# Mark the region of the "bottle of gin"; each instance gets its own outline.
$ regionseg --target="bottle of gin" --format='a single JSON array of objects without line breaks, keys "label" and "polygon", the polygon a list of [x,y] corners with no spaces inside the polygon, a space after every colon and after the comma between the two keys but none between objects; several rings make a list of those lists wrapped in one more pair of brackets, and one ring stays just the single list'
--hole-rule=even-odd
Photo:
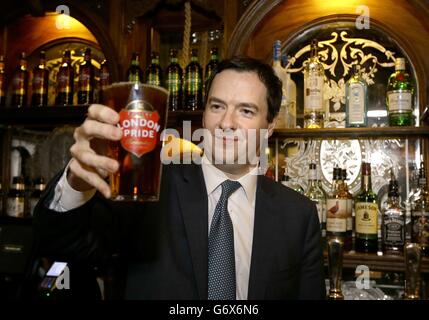
[{"label": "bottle of gin", "polygon": [[362,173],[361,180],[362,184],[360,192],[355,199],[355,221],[356,239],[355,248],[357,252],[370,253],[376,253],[378,249],[378,212],[377,195],[372,191],[371,178],[371,168],[370,163],[362,162]]},{"label": "bottle of gin", "polygon": [[323,93],[324,85],[324,68],[318,57],[318,40],[313,40],[311,44],[311,56],[304,70],[304,128],[323,128],[324,124],[324,91]]},{"label": "bottle of gin", "polygon": [[367,85],[365,80],[361,77],[360,68],[356,63],[353,67],[353,73],[351,77],[346,84],[346,127],[367,127],[367,114],[368,104]]},{"label": "bottle of gin", "polygon": [[410,75],[406,71],[405,62],[405,58],[396,58],[395,63],[395,71],[389,78],[387,88],[387,101],[389,116],[389,126],[409,126],[414,124],[413,113],[413,103],[414,85]]},{"label": "bottle of gin", "polygon": [[400,203],[398,182],[395,177],[392,169],[391,174],[391,178],[389,184],[387,203],[382,213],[382,245],[384,254],[391,254],[400,255],[403,253],[405,241],[405,212]]},{"label": "bottle of gin", "polygon": [[423,256],[429,256],[429,192],[427,188],[427,184],[425,171],[425,167],[423,162],[421,162],[421,166],[419,172],[419,180],[420,196],[416,200],[414,206],[412,210],[412,242],[419,244],[422,250]]},{"label": "bottle of gin", "polygon": [[323,241],[326,236],[326,197],[325,193],[319,186],[317,175],[317,167],[315,163],[310,163],[309,168],[309,172],[308,187],[305,195],[316,204],[321,229],[322,239]]},{"label": "bottle of gin", "polygon": [[161,67],[159,63],[159,54],[156,52],[152,51],[151,54],[151,62],[146,71],[146,83],[151,85],[160,86],[162,85],[162,71]]}]

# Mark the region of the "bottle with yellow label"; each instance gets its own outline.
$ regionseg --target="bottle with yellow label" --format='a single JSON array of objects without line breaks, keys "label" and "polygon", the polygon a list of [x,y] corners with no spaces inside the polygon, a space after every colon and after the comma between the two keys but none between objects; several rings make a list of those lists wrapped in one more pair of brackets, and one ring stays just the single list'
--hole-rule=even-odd
[{"label": "bottle with yellow label", "polygon": [[361,176],[362,185],[360,193],[355,197],[355,224],[356,236],[355,249],[357,252],[372,253],[376,253],[378,248],[378,209],[377,194],[372,191],[371,182],[371,168],[370,163],[363,162],[362,165],[362,178]]}]

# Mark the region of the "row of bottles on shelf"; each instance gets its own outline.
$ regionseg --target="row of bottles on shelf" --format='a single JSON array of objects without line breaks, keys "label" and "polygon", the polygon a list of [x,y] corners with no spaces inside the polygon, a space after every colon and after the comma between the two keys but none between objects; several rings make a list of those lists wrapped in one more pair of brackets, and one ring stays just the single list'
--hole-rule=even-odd
[{"label": "row of bottles on shelf", "polygon": [[[27,56],[25,52],[20,53],[19,63],[15,69],[11,82],[11,95],[10,106],[19,108],[29,106],[39,107],[48,106],[49,70],[46,66],[46,54],[41,50],[38,64],[34,68],[32,72],[31,90],[32,88],[31,102],[28,101],[29,85],[30,74],[28,68]],[[91,62],[91,48],[86,48],[84,56],[84,61],[79,65],[78,78],[77,104],[86,105],[94,102],[94,92],[97,84],[101,94],[104,87],[110,84],[110,77],[109,68],[106,60],[102,60],[99,71]],[[55,105],[74,105],[74,69],[72,65],[71,54],[71,50],[65,50],[63,55],[61,64],[58,71],[56,81],[56,90]],[[0,106],[6,106],[6,87],[5,69],[3,55],[0,58]],[[99,83],[96,83],[95,79],[96,71],[99,75]]]},{"label": "row of bottles on shelf", "polygon": [[347,170],[336,167],[333,170],[333,179],[331,191],[326,193],[323,189],[317,175],[316,163],[310,163],[309,170],[308,187],[305,192],[302,187],[287,176],[283,179],[282,183],[306,196],[315,202],[318,211],[322,237],[325,242],[331,238],[341,238],[344,243],[344,250],[348,251],[353,250],[364,253],[376,253],[381,250],[385,254],[401,255],[406,242],[418,243],[421,247],[424,255],[429,257],[429,192],[426,185],[426,176],[423,161],[419,170],[418,187],[411,192],[407,201],[401,202],[398,182],[392,171],[388,189],[388,197],[386,202],[379,205],[378,195],[372,191],[371,178],[371,167],[370,163],[363,162],[361,168],[361,190],[355,197],[349,192],[347,181]]},{"label": "row of bottles on shelf", "polygon": [[42,177],[36,178],[31,185],[23,176],[14,176],[12,182],[6,193],[6,188],[3,189],[0,181],[0,215],[4,215],[16,218],[25,218],[33,216],[34,209],[42,194],[46,186],[45,181]]},{"label": "row of bottles on shelf", "polygon": [[[326,116],[324,86],[327,78],[318,54],[318,40],[313,40],[311,44],[310,58],[304,69],[304,128],[323,128]],[[413,106],[414,86],[412,78],[406,70],[405,58],[395,58],[395,72],[390,75],[387,84],[387,93],[386,102],[388,109],[389,126],[410,126],[414,124]],[[368,127],[368,84],[362,76],[362,66],[353,63],[352,74],[345,85],[346,119],[345,127]],[[278,39],[273,45],[273,68],[283,84],[283,96],[277,128],[297,128],[296,117],[296,85],[292,79],[289,72],[286,68],[287,64],[287,59],[286,55],[281,56],[281,43]]]},{"label": "row of bottles on shelf", "polygon": [[[198,49],[192,49],[190,62],[183,71],[178,61],[176,49],[170,49],[170,62],[165,71],[165,75],[159,63],[159,56],[157,52],[151,52],[151,62],[144,73],[140,66],[140,56],[138,52],[133,53],[130,65],[127,71],[126,81],[138,82],[165,87],[169,92],[169,111],[186,110],[197,110],[202,108],[203,98],[204,79],[209,79],[219,60],[218,49],[215,47],[210,50],[211,56],[210,60],[205,67],[204,78],[203,77],[203,70],[198,61]],[[91,51],[88,47],[85,52],[83,63],[79,67],[77,104],[86,105],[93,103],[95,99],[94,91],[97,86],[99,90],[99,100],[101,100],[104,88],[110,84],[110,73],[106,59],[102,63],[99,71],[91,62]],[[55,105],[74,105],[74,69],[72,65],[70,50],[65,50],[56,80],[56,94]],[[28,105],[29,77],[26,53],[20,53],[19,61],[11,81],[11,100],[10,105],[14,107],[24,107]],[[41,51],[39,64],[33,69],[31,86],[32,90],[30,106],[47,106],[48,102],[49,71],[46,66],[45,52]],[[0,106],[6,106],[6,84],[4,60],[2,55],[0,61]],[[99,84],[95,80],[95,72],[99,72]]]},{"label": "row of bottles on shelf", "polygon": [[203,76],[203,69],[198,61],[198,49],[191,49],[191,59],[184,72],[178,61],[177,49],[170,49],[170,61],[164,73],[159,63],[159,56],[157,52],[151,52],[151,63],[146,70],[145,75],[139,65],[139,56],[137,52],[133,54],[132,62],[127,74],[127,81],[140,82],[160,86],[164,86],[169,92],[169,111],[185,110],[192,111],[202,109],[204,89],[206,81],[210,78],[213,71],[217,66],[219,61],[218,49],[214,46],[210,51],[210,59],[205,67]]}]

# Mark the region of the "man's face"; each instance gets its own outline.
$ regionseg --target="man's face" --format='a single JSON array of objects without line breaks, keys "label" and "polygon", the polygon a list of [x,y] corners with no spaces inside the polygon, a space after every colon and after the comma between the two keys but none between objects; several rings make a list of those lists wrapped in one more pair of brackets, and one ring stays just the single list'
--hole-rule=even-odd
[{"label": "man's face", "polygon": [[240,164],[256,164],[256,159],[258,155],[261,142],[261,134],[267,138],[271,135],[275,122],[268,123],[267,118],[268,109],[267,100],[267,89],[255,72],[238,72],[234,70],[225,70],[214,77],[203,116],[203,127],[208,129],[208,137],[205,137],[204,149],[207,156],[215,164],[225,164],[229,165]]}]

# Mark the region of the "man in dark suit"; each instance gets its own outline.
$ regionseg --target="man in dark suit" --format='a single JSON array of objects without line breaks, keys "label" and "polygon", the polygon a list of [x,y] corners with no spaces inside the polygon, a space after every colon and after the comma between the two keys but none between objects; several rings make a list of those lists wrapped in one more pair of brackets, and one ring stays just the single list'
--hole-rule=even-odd
[{"label": "man in dark suit", "polygon": [[[65,171],[54,178],[36,209],[35,222],[39,237],[40,253],[52,257],[59,256],[75,263],[101,266],[117,253],[127,264],[126,298],[134,299],[325,299],[325,291],[319,223],[315,205],[307,198],[257,173],[261,141],[272,134],[282,95],[281,84],[270,66],[252,58],[236,57],[222,62],[209,82],[203,121],[205,132],[204,154],[201,164],[173,164],[164,166],[160,197],[158,203],[130,204],[109,201],[110,189],[104,179],[108,173],[118,170],[119,163],[96,152],[90,141],[96,138],[104,140],[120,140],[122,132],[115,126],[119,120],[118,113],[104,106],[94,104],[89,108],[88,119],[75,132],[76,143],[71,147],[72,159]],[[240,156],[250,148],[250,141],[254,142],[255,152],[248,152],[244,163]],[[248,132],[252,131],[256,132],[252,141]]]}]

